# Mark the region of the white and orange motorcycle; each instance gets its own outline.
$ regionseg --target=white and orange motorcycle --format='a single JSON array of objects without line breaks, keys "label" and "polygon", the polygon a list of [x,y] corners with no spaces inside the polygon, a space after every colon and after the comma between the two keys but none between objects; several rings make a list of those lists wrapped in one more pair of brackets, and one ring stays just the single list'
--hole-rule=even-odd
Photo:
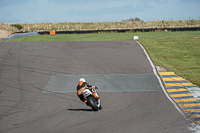
[{"label": "white and orange motorcycle", "polygon": [[[89,106],[95,111],[101,110],[102,108],[100,101],[100,97],[98,96],[97,91],[98,88],[97,87],[90,89],[91,88],[87,88],[82,92],[84,93],[82,93],[84,97],[87,101],[88,105]],[[95,95],[96,96],[93,95],[94,93]]]}]

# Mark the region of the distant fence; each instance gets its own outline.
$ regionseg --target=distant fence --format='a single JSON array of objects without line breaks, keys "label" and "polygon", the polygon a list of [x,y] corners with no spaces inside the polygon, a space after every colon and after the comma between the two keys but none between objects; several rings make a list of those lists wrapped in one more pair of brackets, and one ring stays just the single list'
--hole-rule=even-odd
[{"label": "distant fence", "polygon": [[[119,33],[128,32],[147,32],[162,31],[196,31],[200,30],[200,27],[190,27],[186,28],[156,28],[140,29],[120,29],[104,30],[89,30],[73,31],[55,31],[56,34],[77,34],[92,33],[104,33],[115,32]],[[42,32],[39,32],[37,33],[42,35],[45,34],[50,34],[50,31],[46,31]]]},{"label": "distant fence", "polygon": [[38,32],[29,32],[27,33],[22,33],[14,34],[6,38],[0,38],[0,40],[7,41],[9,41],[15,38],[23,37],[28,36],[38,35]]}]

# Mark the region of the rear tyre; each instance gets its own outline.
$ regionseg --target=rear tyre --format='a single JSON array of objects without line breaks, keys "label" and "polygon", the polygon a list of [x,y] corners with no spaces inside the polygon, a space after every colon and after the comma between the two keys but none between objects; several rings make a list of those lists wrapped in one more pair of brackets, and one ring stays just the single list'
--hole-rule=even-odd
[{"label": "rear tyre", "polygon": [[91,96],[90,95],[87,99],[87,101],[90,106],[94,111],[98,111],[99,108],[98,107],[95,103],[94,98]]}]

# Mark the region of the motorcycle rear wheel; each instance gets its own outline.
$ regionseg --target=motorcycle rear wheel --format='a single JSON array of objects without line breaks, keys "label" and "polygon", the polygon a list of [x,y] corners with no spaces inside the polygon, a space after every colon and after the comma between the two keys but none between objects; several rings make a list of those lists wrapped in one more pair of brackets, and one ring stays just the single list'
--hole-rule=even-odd
[{"label": "motorcycle rear wheel", "polygon": [[87,101],[90,106],[94,111],[98,111],[99,108],[98,107],[95,103],[94,98],[92,96],[88,96],[90,97],[87,97]]}]

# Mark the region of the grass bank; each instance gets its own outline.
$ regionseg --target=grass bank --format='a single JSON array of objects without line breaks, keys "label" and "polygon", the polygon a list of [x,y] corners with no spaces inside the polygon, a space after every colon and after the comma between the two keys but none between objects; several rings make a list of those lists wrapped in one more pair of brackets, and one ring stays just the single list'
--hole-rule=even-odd
[{"label": "grass bank", "polygon": [[139,36],[139,41],[145,48],[156,66],[160,66],[164,67],[169,71],[173,71],[180,76],[199,86],[200,86],[200,35],[200,31],[187,31],[183,32],[148,32],[126,33],[111,33],[89,34],[68,34],[49,36],[51,35],[41,35],[19,38],[14,39],[11,41],[117,41],[132,40],[135,35]]},{"label": "grass bank", "polygon": [[36,22],[33,24],[26,23],[8,24],[1,24],[0,27],[1,30],[9,31],[13,33],[18,32],[33,32],[37,31],[38,32],[55,30],[56,31],[75,31],[94,30],[102,30],[121,29],[139,29],[158,28],[177,28],[196,27],[200,27],[200,20],[178,20],[180,21],[174,20],[165,20],[161,21],[133,21],[109,22],[89,22],[85,23],[81,22],[69,22],[51,23],[53,22],[37,23]]}]

